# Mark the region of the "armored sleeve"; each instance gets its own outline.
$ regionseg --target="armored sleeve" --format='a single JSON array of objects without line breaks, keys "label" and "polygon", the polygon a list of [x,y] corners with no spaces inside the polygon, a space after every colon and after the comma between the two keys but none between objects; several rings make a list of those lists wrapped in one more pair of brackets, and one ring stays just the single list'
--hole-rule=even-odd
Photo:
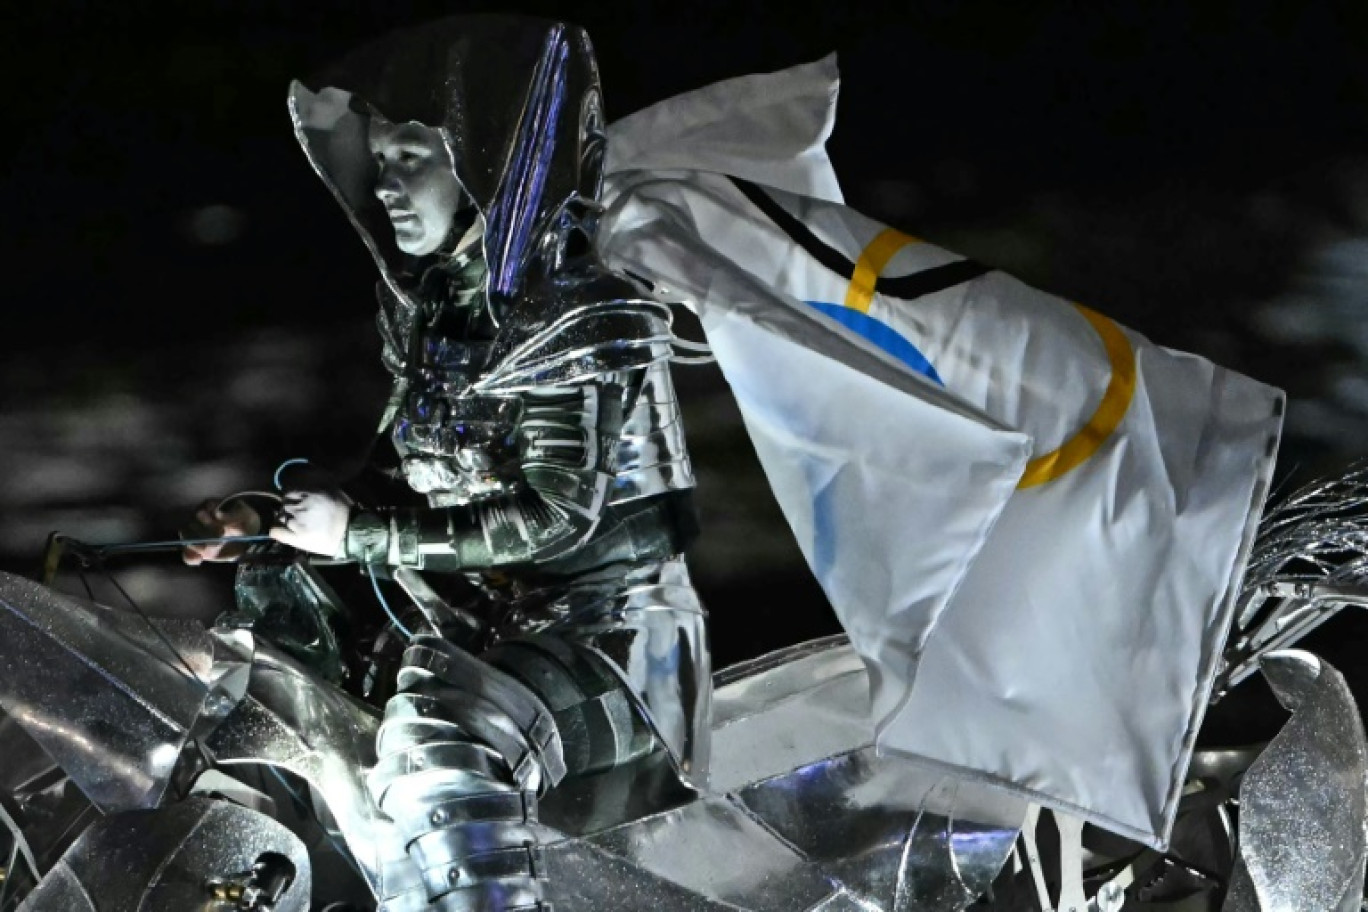
[{"label": "armored sleeve", "polygon": [[350,520],[346,542],[347,556],[357,561],[447,571],[474,570],[539,562],[568,554],[591,537],[605,506],[616,467],[617,442],[623,425],[623,402],[629,377],[623,376],[576,385],[521,392],[522,415],[515,432],[521,480],[510,491],[463,506],[357,510]]}]

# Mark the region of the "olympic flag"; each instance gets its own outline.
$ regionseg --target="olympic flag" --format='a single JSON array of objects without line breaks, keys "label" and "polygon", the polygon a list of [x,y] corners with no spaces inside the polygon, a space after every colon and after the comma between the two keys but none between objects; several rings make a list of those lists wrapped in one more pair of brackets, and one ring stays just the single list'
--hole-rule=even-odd
[{"label": "olympic flag", "polygon": [[1270,475],[1281,421],[1282,393],[1199,358],[1161,348],[1099,315],[866,218],[844,206],[823,154],[836,87],[833,60],[773,75],[735,80],[666,102],[616,125],[604,248],[609,259],[692,300],[739,401],[763,464],[810,562],[871,670],[880,749],[1005,787],[1153,846],[1166,841]]}]

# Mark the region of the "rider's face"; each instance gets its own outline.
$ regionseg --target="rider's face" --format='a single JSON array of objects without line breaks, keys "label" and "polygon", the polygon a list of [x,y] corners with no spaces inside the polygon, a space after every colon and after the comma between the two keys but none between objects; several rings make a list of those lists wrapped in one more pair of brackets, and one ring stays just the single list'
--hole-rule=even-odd
[{"label": "rider's face", "polygon": [[439,131],[415,122],[395,124],[373,116],[368,133],[369,147],[379,169],[374,192],[385,208],[394,229],[396,244],[403,252],[417,256],[429,254],[438,249],[446,238],[461,201],[462,191],[454,172],[447,148]]}]

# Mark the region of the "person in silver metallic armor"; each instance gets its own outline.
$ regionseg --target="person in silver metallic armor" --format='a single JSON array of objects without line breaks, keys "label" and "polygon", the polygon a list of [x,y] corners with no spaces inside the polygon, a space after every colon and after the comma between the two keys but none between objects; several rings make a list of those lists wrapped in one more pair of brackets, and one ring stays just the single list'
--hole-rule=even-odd
[{"label": "person in silver metallic armor", "polygon": [[[383,909],[535,909],[544,907],[538,851],[539,795],[572,794],[576,783],[609,782],[619,792],[664,773],[683,789],[706,782],[711,681],[703,613],[680,554],[694,533],[689,495],[694,483],[669,368],[672,346],[670,311],[631,278],[608,270],[593,253],[604,147],[602,102],[591,45],[580,28],[521,17],[459,17],[393,35],[358,52],[309,86],[294,84],[289,102],[300,146],[360,233],[380,269],[378,322],[393,389],[381,426],[398,456],[393,473],[427,501],[420,507],[351,500],[339,492],[289,491],[270,534],[303,550],[380,567],[414,589],[417,570],[463,574],[483,592],[482,630],[475,636],[439,598],[423,599],[428,628],[411,637],[377,742],[378,763],[368,778],[374,800],[404,835],[412,867],[388,875]],[[205,526],[248,532],[256,517],[216,513],[210,503],[200,517]],[[568,830],[584,819],[571,798],[552,823]],[[228,556],[216,545],[188,549],[190,562]],[[632,803],[626,792],[606,805]]]}]

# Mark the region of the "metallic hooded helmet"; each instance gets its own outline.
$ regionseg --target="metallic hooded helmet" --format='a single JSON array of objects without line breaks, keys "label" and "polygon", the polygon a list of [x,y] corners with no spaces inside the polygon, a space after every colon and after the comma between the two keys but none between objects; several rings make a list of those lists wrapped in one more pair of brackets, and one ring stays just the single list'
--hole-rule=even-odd
[{"label": "metallic hooded helmet", "polygon": [[597,69],[588,37],[580,27],[523,17],[482,15],[454,17],[392,34],[357,51],[306,85],[293,83],[289,99],[296,135],[315,169],[341,203],[371,251],[390,290],[403,298],[408,294],[398,280],[404,262],[384,207],[373,193],[378,173],[366,139],[370,118],[379,115],[394,123],[416,122],[441,132],[456,177],[484,219],[484,245],[491,309],[496,315],[520,292],[539,259],[559,257],[555,247],[567,242],[567,226],[592,231],[592,223],[573,216],[575,205],[596,200],[601,188],[604,144],[602,103]]}]

